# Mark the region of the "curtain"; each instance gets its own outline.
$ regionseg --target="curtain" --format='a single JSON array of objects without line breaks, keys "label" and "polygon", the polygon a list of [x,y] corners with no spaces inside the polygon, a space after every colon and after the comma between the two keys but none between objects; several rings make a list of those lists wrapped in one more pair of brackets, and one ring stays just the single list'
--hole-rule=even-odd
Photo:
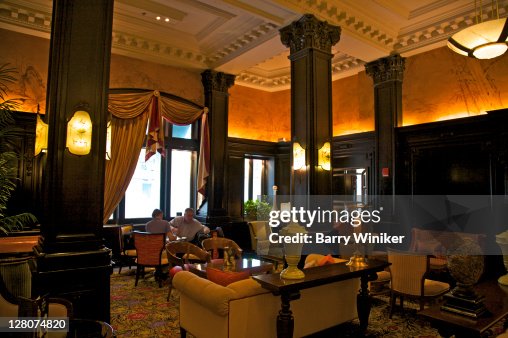
[{"label": "curtain", "polygon": [[112,159],[106,162],[104,197],[104,223],[106,223],[109,217],[123,197],[135,170],[147,128],[148,123],[148,135],[145,160],[149,159],[157,150],[163,154],[164,146],[163,142],[164,138],[162,123],[162,117],[172,123],[182,125],[193,123],[201,116],[202,121],[200,151],[198,163],[198,188],[200,193],[204,195],[204,187],[209,170],[209,144],[207,114],[207,109],[190,104],[184,103],[172,98],[163,96],[158,91],[142,92],[133,93],[109,94],[108,109],[112,116]]}]

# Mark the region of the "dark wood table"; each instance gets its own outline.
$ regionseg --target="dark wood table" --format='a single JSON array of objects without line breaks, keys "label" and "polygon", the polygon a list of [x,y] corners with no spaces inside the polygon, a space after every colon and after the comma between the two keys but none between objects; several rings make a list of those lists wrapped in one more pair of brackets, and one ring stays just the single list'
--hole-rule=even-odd
[{"label": "dark wood table", "polygon": [[228,271],[238,272],[247,270],[250,271],[251,275],[266,273],[273,271],[273,264],[256,259],[248,258],[243,259],[237,259],[235,267],[229,267],[225,266],[222,259],[213,260],[213,262],[207,263],[195,263],[189,265],[189,271],[203,278],[206,278],[206,271],[207,267],[211,267],[217,269]]},{"label": "dark wood table", "polygon": [[300,290],[349,279],[360,278],[361,283],[361,287],[357,296],[357,309],[362,333],[366,332],[371,306],[371,301],[368,288],[368,282],[377,279],[377,272],[384,270],[391,263],[374,260],[369,260],[367,267],[358,267],[346,266],[346,262],[305,269],[305,278],[296,280],[282,279],[279,273],[253,276],[253,279],[260,283],[262,287],[269,290],[275,295],[281,297],[281,309],[277,317],[277,338],[293,337],[294,321],[290,307],[290,301],[295,300],[300,298]]},{"label": "dark wood table", "polygon": [[[475,319],[445,311],[440,310],[441,303],[434,305],[418,313],[420,317],[431,322],[431,325],[436,328],[441,336],[448,337],[455,335],[457,338],[462,337],[483,337],[487,335],[487,331],[494,325],[508,315],[508,287],[499,285],[496,280],[492,280],[481,283],[474,287],[477,293],[485,296],[484,304],[487,309],[487,313],[482,317]],[[508,325],[508,318],[504,322],[506,328]]]},{"label": "dark wood table", "polygon": [[13,256],[17,257],[22,256],[27,256],[31,255],[33,251],[32,249],[38,242],[39,236],[9,236],[5,237],[0,237],[0,256],[4,257],[9,256]]}]

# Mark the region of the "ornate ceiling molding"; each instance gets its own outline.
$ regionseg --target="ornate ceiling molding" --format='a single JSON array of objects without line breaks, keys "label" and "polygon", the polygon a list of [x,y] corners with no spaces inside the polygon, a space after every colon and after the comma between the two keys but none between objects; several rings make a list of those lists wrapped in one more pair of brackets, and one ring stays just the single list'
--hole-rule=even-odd
[{"label": "ornate ceiling molding", "polygon": [[[236,78],[235,84],[257,89],[273,92],[275,91],[286,90],[290,88],[291,80],[289,72],[284,72],[287,74],[273,77],[263,74],[246,71],[239,74]],[[341,56],[332,60],[332,79],[336,80],[343,77],[352,75],[364,70],[365,62],[361,60],[342,54]]]},{"label": "ornate ceiling molding", "polygon": [[129,56],[140,59],[143,56],[147,56],[154,60],[160,60],[157,62],[172,65],[183,63],[192,68],[204,69],[208,68],[209,60],[204,54],[194,51],[185,49],[162,43],[163,42],[150,40],[127,33],[114,31],[112,41],[112,50],[116,53]]},{"label": "ornate ceiling molding", "polygon": [[13,2],[9,1],[0,2],[0,22],[35,30],[41,32],[50,34],[51,29],[51,8],[46,8],[21,1]]}]

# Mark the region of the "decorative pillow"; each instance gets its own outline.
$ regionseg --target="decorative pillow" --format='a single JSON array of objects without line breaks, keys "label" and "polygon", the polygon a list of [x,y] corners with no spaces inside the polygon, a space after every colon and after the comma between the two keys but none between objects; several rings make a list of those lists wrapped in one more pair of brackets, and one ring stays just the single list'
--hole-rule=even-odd
[{"label": "decorative pillow", "polygon": [[180,266],[176,266],[172,267],[169,271],[169,275],[172,277],[174,277],[175,274],[181,271],[183,271],[182,267]]},{"label": "decorative pillow", "polygon": [[334,264],[335,262],[333,257],[329,254],[320,259],[317,263],[318,266],[322,266],[328,264]]},{"label": "decorative pillow", "polygon": [[316,260],[312,260],[310,261],[305,263],[304,268],[305,269],[310,268],[316,266],[317,266]]},{"label": "decorative pillow", "polygon": [[219,285],[226,286],[234,282],[245,279],[248,279],[250,275],[250,271],[247,270],[238,272],[223,271],[218,269],[207,267],[207,279]]},{"label": "decorative pillow", "polygon": [[416,244],[416,252],[421,253],[438,255],[436,254],[442,254],[445,250],[443,246],[439,241],[435,240],[418,240]]}]

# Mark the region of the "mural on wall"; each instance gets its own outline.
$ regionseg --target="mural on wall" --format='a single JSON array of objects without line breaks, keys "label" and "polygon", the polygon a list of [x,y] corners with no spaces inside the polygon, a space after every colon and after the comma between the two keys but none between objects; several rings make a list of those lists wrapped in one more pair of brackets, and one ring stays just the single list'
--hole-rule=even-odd
[{"label": "mural on wall", "polygon": [[234,85],[230,90],[228,120],[228,136],[249,139],[276,142],[284,140],[290,140],[291,134],[290,101],[290,91],[286,90],[277,92],[267,92],[238,85]]},{"label": "mural on wall", "polygon": [[372,79],[363,71],[356,75],[341,79],[332,82],[332,100],[333,122],[333,136],[338,136],[357,133],[370,131],[374,130],[374,95]]},{"label": "mural on wall", "polygon": [[407,58],[402,91],[403,95],[402,107],[403,111],[403,125],[410,125],[456,118],[479,115],[491,110],[506,108],[508,103],[508,54],[489,60],[479,60],[459,55],[445,47],[430,51]]},{"label": "mural on wall", "polygon": [[[19,110],[27,112],[37,112],[38,104],[41,113],[45,113],[49,57],[49,40],[42,38],[0,29],[3,45],[9,47],[4,49],[0,55],[0,64],[8,63],[17,70],[17,83],[10,88],[11,92],[7,93],[6,99],[19,98],[21,103]],[[110,80],[110,88],[138,88],[155,89],[176,95],[202,105],[204,104],[204,96],[201,81],[200,70],[186,70],[172,67],[113,54],[111,59]]]},{"label": "mural on wall", "polygon": [[173,94],[194,102],[200,105],[204,105],[204,92],[201,80],[200,70],[188,70],[127,57],[113,54],[111,57],[110,78],[109,88],[133,88],[156,89],[162,92]]},{"label": "mural on wall", "polygon": [[18,110],[26,112],[37,112],[38,106],[41,113],[45,113],[46,99],[46,86],[49,56],[49,40],[30,36],[0,29],[0,33],[2,37],[2,44],[10,47],[3,49],[0,58],[0,64],[8,64],[17,71],[15,75],[17,82],[10,86],[10,92],[6,93],[5,99],[18,99],[20,104]]}]

